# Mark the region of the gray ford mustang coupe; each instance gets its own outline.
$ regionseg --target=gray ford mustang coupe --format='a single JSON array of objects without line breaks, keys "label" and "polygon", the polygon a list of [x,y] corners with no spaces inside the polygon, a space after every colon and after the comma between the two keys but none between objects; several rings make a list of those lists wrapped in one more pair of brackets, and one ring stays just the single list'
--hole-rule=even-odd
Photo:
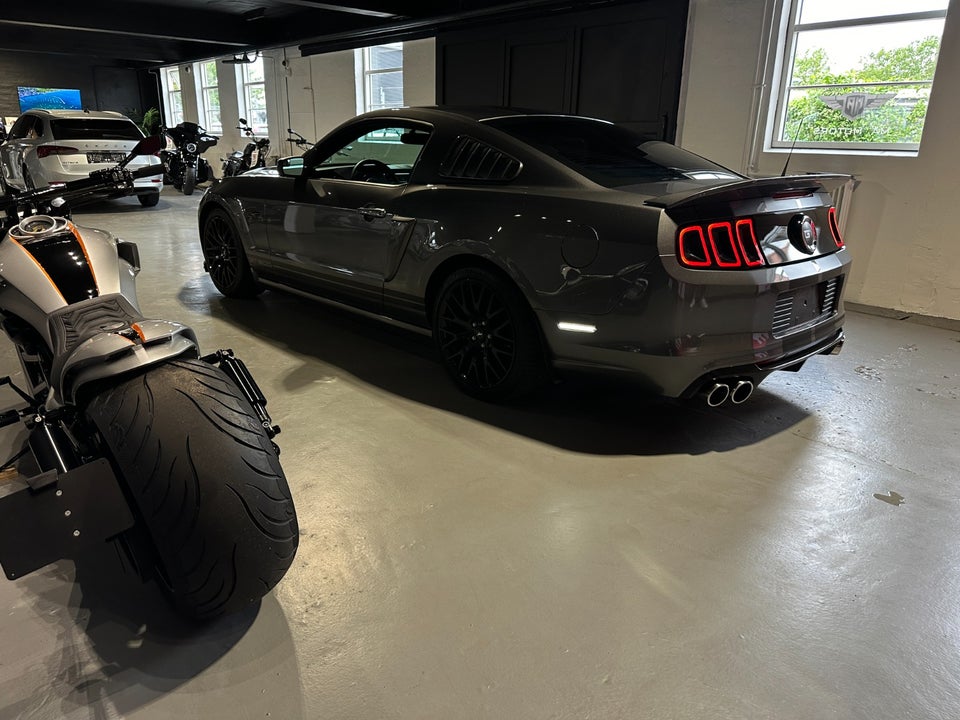
[{"label": "gray ford mustang coupe", "polygon": [[597,119],[506,110],[434,107],[375,111],[344,123],[300,157],[283,158],[276,167],[227,178],[204,195],[199,207],[199,228],[206,269],[218,290],[228,297],[251,297],[265,287],[290,291],[431,332],[450,376],[466,394],[497,401],[531,390],[558,371],[578,369],[619,374],[639,381],[650,391],[674,397],[703,396],[710,405],[744,402],[772,370],[798,370],[811,355],[838,353],[843,341],[841,297],[851,261],[840,235],[830,193],[846,176],[818,175],[749,179],[668,143],[645,140],[623,128]]}]

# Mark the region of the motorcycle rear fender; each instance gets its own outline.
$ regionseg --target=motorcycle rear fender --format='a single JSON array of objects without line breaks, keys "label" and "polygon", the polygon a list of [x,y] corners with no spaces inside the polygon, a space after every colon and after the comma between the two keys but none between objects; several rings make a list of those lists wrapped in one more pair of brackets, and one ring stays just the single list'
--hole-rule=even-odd
[{"label": "motorcycle rear fender", "polygon": [[92,336],[81,343],[62,361],[55,364],[51,383],[56,390],[59,401],[66,404],[75,404],[78,390],[91,382],[133,371],[180,357],[199,358],[199,345],[194,331],[187,326],[173,321],[155,320],[141,320],[135,324],[137,333],[105,332]]}]

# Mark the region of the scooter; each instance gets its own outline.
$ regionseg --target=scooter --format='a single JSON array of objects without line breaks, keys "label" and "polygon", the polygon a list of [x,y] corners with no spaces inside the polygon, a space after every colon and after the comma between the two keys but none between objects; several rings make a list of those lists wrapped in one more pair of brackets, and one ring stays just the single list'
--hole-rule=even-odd
[{"label": "scooter", "polygon": [[250,139],[242,151],[235,151],[223,160],[222,171],[223,178],[238,175],[251,169],[265,167],[267,154],[270,144],[269,138],[257,138],[254,131],[248,124],[246,119],[239,117],[239,125],[235,128]]},{"label": "scooter", "polygon": [[20,424],[26,432],[22,447],[0,469],[16,477],[0,480],[0,566],[11,581],[105,541],[115,542],[142,578],[155,578],[182,615],[201,620],[241,610],[262,597],[284,576],[296,553],[299,535],[295,509],[273,439],[279,432],[266,410],[266,399],[243,362],[228,349],[202,355],[194,330],[183,324],[142,315],[134,287],[140,264],[137,246],[101,231],[74,225],[69,210],[82,202],[131,194],[134,178],[162,172],[159,164],[128,172],[126,166],[135,156],[157,153],[162,139],[147,137],[117,166],[59,186],[11,194],[0,201],[0,325],[15,347],[24,380],[0,377],[0,386],[19,397],[19,407],[0,412],[0,427]]},{"label": "scooter", "polygon": [[192,195],[197,184],[213,179],[211,169],[206,159],[201,154],[218,143],[219,138],[210,134],[196,123],[185,121],[172,128],[165,129],[165,133],[171,138],[175,146],[175,150],[162,150],[160,155],[164,168],[165,175],[174,188],[186,195]]}]

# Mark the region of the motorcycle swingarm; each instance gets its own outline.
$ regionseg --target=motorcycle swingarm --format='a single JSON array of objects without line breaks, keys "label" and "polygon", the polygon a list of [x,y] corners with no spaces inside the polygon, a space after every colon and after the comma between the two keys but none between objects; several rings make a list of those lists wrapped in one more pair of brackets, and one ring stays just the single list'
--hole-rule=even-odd
[{"label": "motorcycle swingarm", "polygon": [[101,458],[64,473],[48,472],[27,480],[27,485],[0,498],[0,563],[7,578],[13,580],[61,559],[75,557],[82,549],[100,544],[133,526],[134,519],[109,461]]}]

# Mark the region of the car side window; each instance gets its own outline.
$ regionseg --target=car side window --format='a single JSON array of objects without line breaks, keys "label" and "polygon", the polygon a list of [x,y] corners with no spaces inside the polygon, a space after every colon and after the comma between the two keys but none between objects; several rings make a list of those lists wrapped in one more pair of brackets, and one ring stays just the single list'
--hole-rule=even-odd
[{"label": "car side window", "polygon": [[425,144],[431,133],[424,128],[386,126],[367,131],[345,144],[314,167],[314,176],[387,184],[401,185],[407,183]]},{"label": "car side window", "polygon": [[10,130],[9,135],[9,139],[21,139],[27,137],[28,134],[33,125],[35,118],[29,115],[23,115],[13,125]]}]

